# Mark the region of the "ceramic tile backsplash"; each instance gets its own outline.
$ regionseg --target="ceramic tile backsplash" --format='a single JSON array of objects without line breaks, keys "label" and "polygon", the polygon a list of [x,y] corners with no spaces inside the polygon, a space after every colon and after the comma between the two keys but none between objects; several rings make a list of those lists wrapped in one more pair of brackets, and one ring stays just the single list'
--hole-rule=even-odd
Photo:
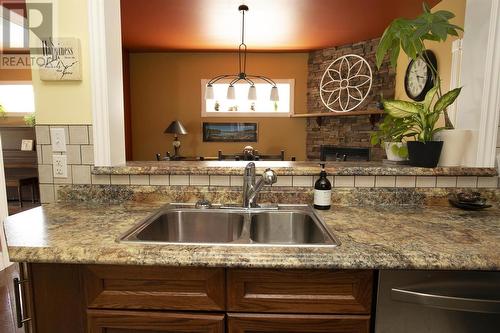
[{"label": "ceramic tile backsplash", "polygon": [[111,184],[114,185],[129,185],[130,183],[130,179],[129,175],[111,175]]},{"label": "ceramic tile backsplash", "polygon": [[[93,164],[93,145],[89,144],[89,138],[91,135],[91,126],[85,125],[37,125],[35,129],[37,141],[37,153],[40,184],[40,194],[42,203],[50,203],[57,199],[57,190],[61,185],[76,184],[92,184],[92,180],[95,179],[95,184],[109,184],[110,177],[91,177],[91,168]],[[64,129],[66,138],[66,152],[61,152],[53,153],[51,144],[50,131],[51,128],[60,128]],[[55,178],[53,175],[53,154],[61,154],[67,156],[68,169],[67,171],[68,177],[64,178]],[[102,180],[107,178],[109,181]]]},{"label": "ceramic tile backsplash", "polygon": [[170,185],[189,185],[189,175],[170,175]]},{"label": "ceramic tile backsplash", "polygon": [[293,176],[293,178],[292,180],[293,186],[305,187],[312,186],[313,178],[312,176]]},{"label": "ceramic tile backsplash", "polygon": [[150,175],[150,185],[170,185],[169,175]]},{"label": "ceramic tile backsplash", "polygon": [[375,187],[375,176],[355,176],[355,182],[354,187]]},{"label": "ceramic tile backsplash", "polygon": [[210,175],[209,178],[209,185],[214,186],[229,186],[230,184],[230,176]]},{"label": "ceramic tile backsplash", "polygon": [[88,126],[69,126],[69,143],[72,144],[89,144],[89,135]]},{"label": "ceramic tile backsplash", "polygon": [[416,177],[414,176],[396,176],[396,187],[415,187],[416,181]]},{"label": "ceramic tile backsplash", "polygon": [[376,176],[375,182],[375,186],[378,187],[395,187],[396,181],[396,177],[394,176]]},{"label": "ceramic tile backsplash", "polygon": [[147,175],[130,175],[130,184],[133,185],[149,185],[149,176]]},{"label": "ceramic tile backsplash", "polygon": [[[243,176],[202,175],[92,175],[91,171],[94,161],[94,154],[92,126],[88,125],[36,125],[36,131],[41,203],[50,203],[58,198],[58,189],[65,185],[79,185],[84,184],[107,185],[166,186],[170,185],[211,186],[224,186],[241,187],[243,183]],[[497,188],[499,183],[498,177],[431,176],[328,176],[333,186],[339,188],[365,187],[408,188]],[[317,176],[278,176],[278,181],[274,186],[312,188]],[[63,128],[67,136],[67,152],[53,153],[50,140],[50,128]],[[52,154],[66,154],[68,159],[68,178],[53,178]]]},{"label": "ceramic tile backsplash", "polygon": [[354,187],[355,182],[354,181],[354,176],[335,176],[334,188],[335,187]]},{"label": "ceramic tile backsplash", "polygon": [[470,187],[474,188],[477,187],[477,178],[479,177],[467,176],[460,176],[458,177],[457,178],[457,187]]},{"label": "ceramic tile backsplash", "polygon": [[421,187],[425,188],[432,187],[436,187],[436,177],[430,176],[417,176],[416,181],[416,187]]}]

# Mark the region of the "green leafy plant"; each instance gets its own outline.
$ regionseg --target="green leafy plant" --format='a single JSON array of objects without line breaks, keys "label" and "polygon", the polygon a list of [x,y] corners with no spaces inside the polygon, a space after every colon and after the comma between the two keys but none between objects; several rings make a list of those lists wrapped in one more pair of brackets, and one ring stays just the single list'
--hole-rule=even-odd
[{"label": "green leafy plant", "polygon": [[438,98],[438,88],[434,87],[427,93],[423,103],[398,100],[386,101],[382,102],[387,113],[394,118],[406,120],[411,126],[410,130],[404,136],[413,136],[418,141],[423,142],[432,141],[434,134],[446,128],[444,127],[435,127],[441,113],[456,100],[460,93],[461,88],[457,88],[452,90]]},{"label": "green leafy plant", "polygon": [[0,118],[2,118],[6,117],[6,111],[4,107],[0,104]]},{"label": "green leafy plant", "polygon": [[36,122],[35,113],[32,114],[24,116],[24,120],[26,124],[27,125],[32,127],[35,126]]},{"label": "green leafy plant", "polygon": [[[415,19],[398,18],[392,21],[390,25],[386,28],[377,48],[376,55],[376,63],[379,70],[386,55],[389,54],[391,66],[396,67],[398,58],[401,50],[410,58],[414,60],[421,58],[429,64],[434,78],[434,84],[437,88],[437,94],[439,98],[443,96],[441,86],[439,73],[426,58],[425,50],[426,52],[425,42],[429,41],[444,42],[450,36],[458,36],[462,28],[449,22],[455,16],[452,12],[443,10],[437,11],[433,13],[427,3],[423,2],[423,13]],[[443,110],[446,128],[454,128],[445,109]]]},{"label": "green leafy plant", "polygon": [[378,124],[378,130],[371,133],[371,144],[373,145],[382,144],[386,142],[402,142],[408,132],[412,127],[410,119],[404,118],[400,118],[392,117],[389,113],[384,117],[383,121]]}]

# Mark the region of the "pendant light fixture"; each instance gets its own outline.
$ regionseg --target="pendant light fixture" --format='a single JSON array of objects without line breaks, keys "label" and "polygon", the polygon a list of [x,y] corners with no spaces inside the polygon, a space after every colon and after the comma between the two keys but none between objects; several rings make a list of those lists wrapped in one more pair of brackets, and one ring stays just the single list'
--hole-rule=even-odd
[{"label": "pendant light fixture", "polygon": [[242,29],[241,42],[238,48],[239,72],[238,74],[226,74],[217,76],[209,80],[206,86],[205,95],[205,100],[214,99],[214,95],[213,84],[222,79],[231,79],[227,92],[227,99],[235,99],[235,89],[234,85],[240,81],[244,81],[250,85],[248,93],[248,100],[257,100],[257,94],[254,80],[259,80],[264,81],[271,85],[270,101],[279,101],[278,89],[276,83],[271,79],[265,76],[259,75],[250,75],[246,73],[246,68],[247,46],[245,43],[245,13],[250,9],[245,5],[241,5],[237,8],[242,14]]}]

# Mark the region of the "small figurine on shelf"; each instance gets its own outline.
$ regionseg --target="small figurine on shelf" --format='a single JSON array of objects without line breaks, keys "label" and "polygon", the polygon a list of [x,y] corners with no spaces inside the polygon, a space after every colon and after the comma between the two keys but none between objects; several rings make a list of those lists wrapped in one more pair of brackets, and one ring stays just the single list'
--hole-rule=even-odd
[{"label": "small figurine on shelf", "polygon": [[274,111],[277,112],[278,110],[278,101],[274,101]]},{"label": "small figurine on shelf", "polygon": [[252,102],[250,108],[251,111],[256,111],[256,109],[255,102]]},{"label": "small figurine on shelf", "polygon": [[220,104],[218,100],[216,100],[214,105],[214,109],[215,111],[219,111],[220,109]]}]

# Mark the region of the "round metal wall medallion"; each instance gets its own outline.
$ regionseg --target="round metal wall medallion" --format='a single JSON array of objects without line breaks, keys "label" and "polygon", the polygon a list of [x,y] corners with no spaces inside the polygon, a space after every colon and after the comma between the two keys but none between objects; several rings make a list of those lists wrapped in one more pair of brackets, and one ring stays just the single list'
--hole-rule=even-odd
[{"label": "round metal wall medallion", "polygon": [[348,112],[353,110],[361,104],[366,98],[371,90],[372,82],[372,71],[370,65],[363,57],[354,54],[350,54],[338,58],[332,62],[324,72],[320,85],[320,96],[323,103],[330,111],[337,112]]}]

